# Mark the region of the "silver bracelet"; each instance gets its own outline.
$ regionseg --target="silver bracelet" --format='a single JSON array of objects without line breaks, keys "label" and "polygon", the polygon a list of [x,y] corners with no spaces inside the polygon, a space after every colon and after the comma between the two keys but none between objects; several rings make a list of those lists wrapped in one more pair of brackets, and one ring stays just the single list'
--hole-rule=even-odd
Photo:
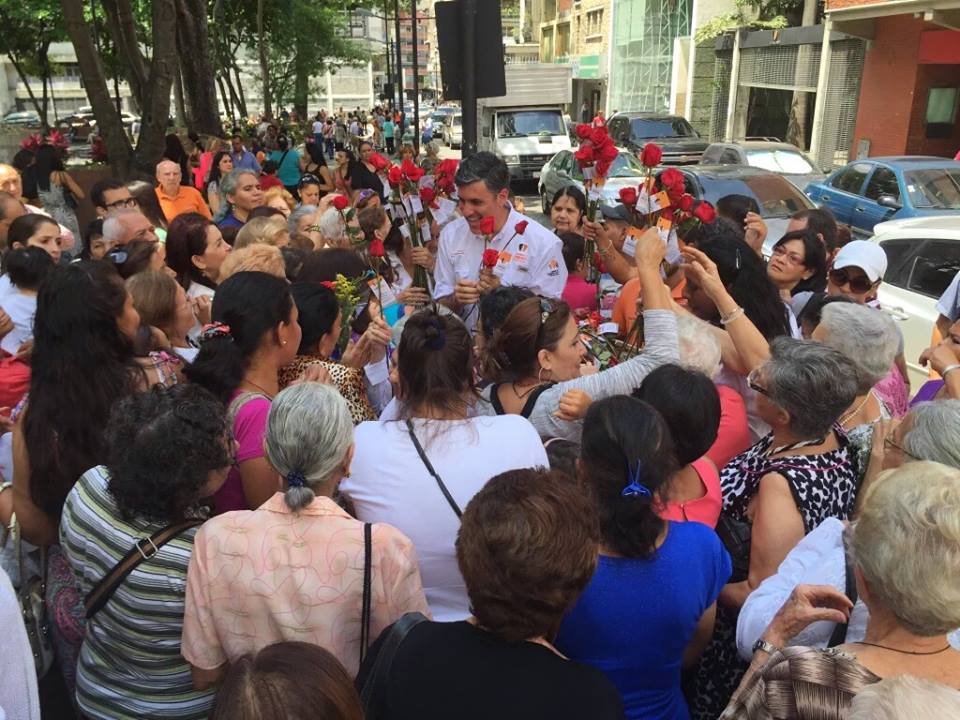
[{"label": "silver bracelet", "polygon": [[947,374],[955,370],[960,369],[960,363],[955,363],[947,366],[943,368],[943,370],[939,373],[941,377],[945,378]]},{"label": "silver bracelet", "polygon": [[725,326],[732,322],[742,315],[744,314],[744,309],[738,306],[737,308],[725,316],[720,317],[720,321],[721,325]]}]

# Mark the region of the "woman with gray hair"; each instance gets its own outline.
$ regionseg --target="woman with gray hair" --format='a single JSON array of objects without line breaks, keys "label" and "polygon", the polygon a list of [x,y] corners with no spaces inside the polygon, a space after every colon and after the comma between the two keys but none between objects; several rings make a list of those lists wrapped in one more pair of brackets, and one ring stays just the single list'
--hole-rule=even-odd
[{"label": "woman with gray hair", "polygon": [[828,720],[848,717],[852,696],[886,678],[907,675],[960,689],[960,655],[948,641],[946,634],[960,624],[960,470],[921,460],[883,474],[870,489],[859,517],[850,529],[848,543],[858,593],[870,611],[864,640],[844,643],[835,650],[783,646],[811,622],[845,623],[852,607],[849,598],[830,586],[798,585],[756,644],[750,671],[721,717],[742,720],[765,720],[783,716],[773,708],[791,707],[795,717],[816,717]]},{"label": "woman with gray hair", "polygon": [[[790,644],[824,648],[844,641],[852,642],[864,639],[868,618],[867,606],[856,596],[854,579],[848,568],[844,538],[845,522],[835,518],[828,518],[799,542],[780,565],[776,574],[769,577],[748,598],[741,610],[737,626],[737,644],[740,656],[747,661],[752,655],[754,645],[795,587],[800,584],[831,586],[840,592],[848,592],[853,606],[845,626],[838,629],[834,623],[814,622],[790,639]],[[888,431],[883,423],[874,435],[874,447],[870,465],[873,474],[919,460],[936,462],[960,470],[960,399],[919,404],[894,428]],[[870,479],[869,473],[858,495],[866,495]],[[960,635],[955,646],[960,647]]]},{"label": "woman with gray hair", "polygon": [[[290,640],[308,641],[327,648],[349,669],[355,672],[370,640],[409,611],[428,613],[413,543],[397,529],[385,524],[369,525],[354,519],[331,499],[341,479],[349,475],[354,450],[353,424],[345,401],[334,387],[316,383],[300,383],[283,390],[272,400],[263,444],[271,465],[285,480],[285,487],[256,510],[231,512],[212,519],[198,532],[188,573],[182,652],[192,666],[198,688],[218,684],[230,662],[273,643]],[[369,602],[368,626],[362,623],[364,604]]]},{"label": "woman with gray hair", "polygon": [[239,168],[231,171],[220,180],[219,190],[221,201],[219,210],[213,221],[222,229],[228,227],[242,227],[249,217],[250,211],[264,204],[264,197],[257,174],[250,170]]},{"label": "woman with gray hair", "polygon": [[773,431],[728,463],[721,472],[723,507],[717,531],[730,552],[735,572],[719,597],[715,635],[704,656],[698,672],[698,691],[694,716],[716,718],[746,668],[737,661],[735,635],[737,615],[746,598],[766,578],[775,573],[781,561],[804,536],[829,517],[848,518],[853,513],[858,475],[846,436],[834,426],[858,392],[857,371],[853,362],[840,352],[816,342],[777,337],[770,344],[770,359],[746,378],[749,386],[756,394],[756,413]]},{"label": "woman with gray hair", "polygon": [[886,314],[866,306],[849,303],[832,303],[823,307],[821,319],[810,338],[831,347],[847,356],[856,365],[857,396],[847,410],[840,416],[838,423],[845,431],[855,452],[861,478],[866,471],[874,428],[877,422],[891,417],[892,413],[884,402],[873,390],[874,386],[888,375],[897,353],[900,336],[892,319]]}]

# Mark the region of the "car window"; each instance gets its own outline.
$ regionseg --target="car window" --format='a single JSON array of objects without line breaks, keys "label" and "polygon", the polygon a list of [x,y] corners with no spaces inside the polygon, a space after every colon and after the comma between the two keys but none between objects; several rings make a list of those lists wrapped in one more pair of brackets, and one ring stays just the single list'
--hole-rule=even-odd
[{"label": "car window", "polygon": [[733,149],[728,148],[722,152],[719,163],[724,164],[740,164],[740,158],[738,153]]},{"label": "car window", "polygon": [[629,139],[629,120],[624,117],[616,117],[611,119],[609,125],[609,133],[617,142],[621,142],[625,140]]},{"label": "car window", "polygon": [[694,130],[684,118],[679,117],[667,118],[634,118],[630,123],[631,137],[634,141],[646,139],[682,137],[696,137]]},{"label": "car window", "polygon": [[876,201],[883,195],[889,195],[899,202],[900,194],[898,182],[895,174],[892,169],[884,166],[877,166],[871,176],[867,184],[864,194],[866,198]]},{"label": "car window", "polygon": [[721,158],[724,148],[722,147],[709,147],[704,153],[701,160],[701,164],[718,164],[722,162]]},{"label": "car window", "polygon": [[641,177],[645,175],[645,170],[635,155],[626,152],[622,152],[613,160],[607,177]]},{"label": "car window", "polygon": [[864,181],[872,166],[866,163],[856,163],[838,173],[833,179],[830,184],[835,188],[842,191],[854,194],[859,194]]},{"label": "car window", "polygon": [[922,245],[915,258],[907,282],[907,289],[917,292],[932,298],[939,298],[944,292],[960,269],[960,242],[947,240],[929,240]]},{"label": "car window", "polygon": [[960,209],[960,171],[952,169],[940,168],[932,168],[907,172],[904,177],[908,194],[914,207],[921,208],[952,209]]},{"label": "car window", "polygon": [[914,252],[924,241],[912,238],[903,238],[884,241],[879,243],[886,254],[888,265],[884,278],[884,282],[905,289],[913,265],[912,260]]},{"label": "car window", "polygon": [[503,138],[510,138],[543,135],[556,135],[567,134],[560,110],[518,110],[518,111],[497,112],[497,136]]},{"label": "car window", "polygon": [[796,151],[781,149],[765,149],[761,150],[746,150],[747,165],[785,174],[813,174],[818,172],[803,154]]},{"label": "car window", "polygon": [[700,176],[704,198],[715,205],[720,198],[733,194],[745,195],[756,200],[763,218],[786,218],[798,211],[814,207],[810,199],[782,176],[774,173],[741,177],[711,177],[707,175]]},{"label": "car window", "polygon": [[571,165],[570,161],[572,154],[566,151],[561,151],[556,157],[553,163],[554,169],[557,171],[565,171],[569,173],[571,169]]}]

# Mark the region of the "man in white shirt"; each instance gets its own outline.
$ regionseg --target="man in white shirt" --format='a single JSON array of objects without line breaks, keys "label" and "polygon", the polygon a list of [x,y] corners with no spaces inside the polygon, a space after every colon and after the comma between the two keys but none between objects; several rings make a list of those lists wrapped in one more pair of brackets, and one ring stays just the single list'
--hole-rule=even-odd
[{"label": "man in white shirt", "polygon": [[[488,152],[478,152],[460,163],[456,177],[461,217],[447,225],[441,232],[435,273],[434,298],[458,312],[470,328],[475,326],[478,313],[476,305],[480,297],[502,284],[528,288],[536,294],[559,299],[567,281],[567,271],[562,255],[562,241],[547,229],[516,211],[508,201],[510,172],[503,160]],[[486,248],[498,251],[498,262],[491,272],[481,274],[482,257]],[[484,217],[493,217],[493,231],[487,244],[480,227]],[[524,232],[517,232],[517,225],[526,221]]]},{"label": "man in white shirt", "polygon": [[324,135],[324,124],[319,113],[315,117],[315,118],[312,124],[312,130],[314,141],[318,147],[323,147]]}]

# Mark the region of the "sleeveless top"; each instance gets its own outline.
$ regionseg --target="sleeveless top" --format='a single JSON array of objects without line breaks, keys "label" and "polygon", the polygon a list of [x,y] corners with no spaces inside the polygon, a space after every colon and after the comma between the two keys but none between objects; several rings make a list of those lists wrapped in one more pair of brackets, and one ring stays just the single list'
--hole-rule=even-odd
[{"label": "sleeveless top", "polygon": [[691,464],[699,477],[705,489],[703,496],[684,502],[671,501],[658,513],[661,518],[680,522],[687,521],[699,522],[712,528],[716,526],[723,503],[722,498],[719,472],[708,458],[702,457]]},{"label": "sleeveless top", "polygon": [[774,435],[769,434],[732,460],[721,471],[720,478],[723,501],[723,510],[736,520],[747,521],[747,508],[758,491],[761,478],[768,473],[778,473],[786,479],[804,524],[804,532],[808,533],[826,519],[831,517],[846,519],[852,515],[858,484],[858,475],[856,461],[847,436],[835,426],[834,431],[839,442],[837,449],[818,454],[800,455],[773,458],[767,457]]}]

